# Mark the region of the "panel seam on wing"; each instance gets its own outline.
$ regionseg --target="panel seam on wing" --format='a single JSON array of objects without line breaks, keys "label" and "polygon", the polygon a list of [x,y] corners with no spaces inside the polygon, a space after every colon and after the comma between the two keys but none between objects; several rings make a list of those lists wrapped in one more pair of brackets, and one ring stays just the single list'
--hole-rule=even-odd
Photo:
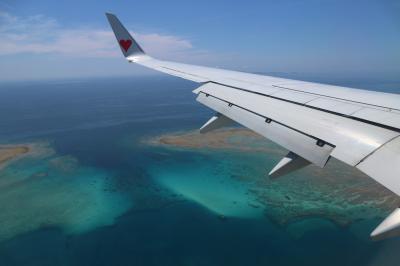
[{"label": "panel seam on wing", "polygon": [[[400,128],[398,128],[375,122],[356,117],[343,114],[328,110],[325,109],[312,106],[286,99],[277,97],[272,95],[264,94],[260,92],[253,91],[238,87],[236,87],[213,81],[205,82],[207,83],[211,83],[239,90],[244,91],[255,94],[283,101],[302,106],[312,109],[317,110],[328,113],[343,117],[375,126],[376,126],[380,127],[397,132],[400,132]],[[273,84],[274,87],[280,88],[282,87],[274,86]],[[328,97],[326,96],[320,95],[323,97]],[[338,98],[338,100],[344,100]],[[284,89],[286,88],[281,88]]]},{"label": "panel seam on wing", "polygon": [[[181,71],[167,67],[163,66],[160,66],[160,68],[162,68],[173,71],[183,74],[190,76],[197,77],[203,79],[208,80],[210,79],[202,76],[192,74],[182,71]],[[208,82],[210,82],[209,80]]]},{"label": "panel seam on wing", "polygon": [[393,110],[395,110],[400,111],[400,109],[399,109],[377,105],[368,103],[355,101],[332,96],[328,96],[323,94],[320,94],[312,92],[307,92],[300,90],[295,89],[281,86],[277,85],[270,85],[273,87],[285,89],[293,91],[316,95],[328,98],[330,98],[345,101],[346,101],[359,104],[363,104],[369,106],[377,107],[387,109],[388,111]]},{"label": "panel seam on wing", "polygon": [[353,166],[356,167],[366,160],[367,158],[371,156],[376,152],[382,148],[389,143],[400,137],[400,135],[397,135],[395,136],[384,143],[375,149],[363,158],[356,164]]}]

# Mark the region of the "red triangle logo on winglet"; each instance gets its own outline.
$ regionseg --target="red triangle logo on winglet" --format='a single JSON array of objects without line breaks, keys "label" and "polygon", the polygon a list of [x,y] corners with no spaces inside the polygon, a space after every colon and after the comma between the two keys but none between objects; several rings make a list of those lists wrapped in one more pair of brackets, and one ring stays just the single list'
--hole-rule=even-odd
[{"label": "red triangle logo on winglet", "polygon": [[128,39],[129,40],[120,40],[119,43],[121,47],[125,50],[126,53],[132,44],[132,41]]}]

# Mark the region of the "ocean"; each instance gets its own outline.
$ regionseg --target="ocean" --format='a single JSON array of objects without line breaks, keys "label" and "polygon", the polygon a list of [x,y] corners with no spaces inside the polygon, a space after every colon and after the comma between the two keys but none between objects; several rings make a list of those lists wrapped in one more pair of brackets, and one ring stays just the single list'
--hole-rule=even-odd
[{"label": "ocean", "polygon": [[[375,243],[368,238],[370,231],[379,223],[380,215],[362,217],[341,226],[324,215],[298,217],[289,223],[280,223],[268,216],[269,209],[255,205],[257,200],[249,191],[254,187],[254,180],[265,178],[265,173],[276,162],[277,156],[257,153],[248,154],[221,150],[198,151],[189,149],[172,149],[146,144],[146,140],[160,135],[197,129],[214,113],[195,101],[195,95],[191,92],[198,84],[166,76],[79,79],[0,83],[0,144],[34,144],[35,154],[16,160],[0,170],[0,265],[35,265],[39,266],[70,265],[160,265],[164,266],[243,265],[398,265],[400,240],[395,238]],[[355,81],[336,81],[340,85],[398,92],[400,82],[387,83],[367,80]],[[233,172],[253,178],[233,178]]]}]

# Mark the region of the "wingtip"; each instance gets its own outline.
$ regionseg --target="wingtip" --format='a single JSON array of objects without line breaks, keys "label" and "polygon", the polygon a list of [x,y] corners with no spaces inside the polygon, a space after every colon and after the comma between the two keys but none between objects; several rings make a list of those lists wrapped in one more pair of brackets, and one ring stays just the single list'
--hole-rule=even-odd
[{"label": "wingtip", "polygon": [[[108,21],[114,33],[118,43],[125,58],[137,56],[142,55],[146,54],[145,53],[138,43],[135,41],[129,32],[123,25],[119,19],[114,15],[108,12],[105,12]],[[134,60],[132,59],[132,61],[136,61]]]}]

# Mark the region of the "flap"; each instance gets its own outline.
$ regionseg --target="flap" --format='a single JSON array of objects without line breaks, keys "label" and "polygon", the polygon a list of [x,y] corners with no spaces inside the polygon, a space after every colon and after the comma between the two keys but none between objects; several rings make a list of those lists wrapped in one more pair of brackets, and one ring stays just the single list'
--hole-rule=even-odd
[{"label": "flap", "polygon": [[[222,112],[211,106],[209,107],[246,126],[243,121],[239,121],[231,117],[229,113],[240,109],[256,115],[251,123],[256,119],[258,123],[262,124],[267,117],[281,126],[313,139],[314,145],[316,140],[321,140],[336,148],[332,151],[331,155],[348,164],[355,166],[367,156],[393,138],[399,135],[397,132],[365,123],[345,117],[310,108],[305,106],[235,88],[212,83],[207,83],[196,90],[202,103],[209,106],[211,102],[214,103],[224,102],[223,106],[227,108],[230,103],[235,108],[231,108]],[[288,147],[288,143],[294,142],[289,139],[279,142],[278,143],[288,149],[315,163],[316,158],[310,160],[310,155],[305,155]],[[252,125],[251,129],[258,127],[257,132],[273,140],[268,134],[261,132],[266,128],[259,129],[260,125]],[[203,97],[211,97],[208,100]]]}]

